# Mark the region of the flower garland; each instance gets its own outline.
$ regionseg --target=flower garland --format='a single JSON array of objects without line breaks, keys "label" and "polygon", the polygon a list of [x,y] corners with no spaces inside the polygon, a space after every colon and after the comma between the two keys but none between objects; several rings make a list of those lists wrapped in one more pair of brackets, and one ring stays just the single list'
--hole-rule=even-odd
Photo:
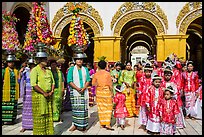
[{"label": "flower garland", "polygon": [[25,35],[25,39],[23,48],[24,50],[29,52],[30,53],[35,51],[35,46],[39,40],[37,36],[36,25],[34,21],[34,15],[33,13],[34,9],[32,9],[32,13],[31,13],[29,21],[27,26],[27,30]]},{"label": "flower garland", "polygon": [[42,43],[49,44],[53,41],[54,37],[52,36],[52,32],[51,32],[49,24],[47,18],[44,8],[42,6],[43,3],[42,2],[38,3],[39,2],[34,2],[34,12],[33,10],[35,19],[37,34],[37,35],[39,39]]},{"label": "flower garland", "polygon": [[16,18],[15,14],[12,15],[9,11],[2,11],[2,49],[10,51],[14,51],[17,50],[17,49],[20,45],[20,43],[18,39],[18,34],[16,30],[16,23],[19,19]]},{"label": "flower garland", "polygon": [[44,2],[33,2],[33,5],[31,14],[30,19],[27,26],[27,32],[26,30],[25,40],[24,44],[23,49],[30,54],[35,51],[36,51],[37,46],[36,48],[37,43],[41,42],[47,44],[51,45],[55,44],[54,37],[53,38],[52,33],[50,29],[50,28],[44,8],[42,7],[43,3]]},{"label": "flower garland", "polygon": [[84,51],[90,43],[89,38],[89,36],[84,28],[83,22],[82,21],[79,15],[79,11],[82,9],[80,5],[78,4],[74,5],[72,5],[70,9],[73,13],[72,19],[70,25],[69,32],[70,34],[68,38],[68,46],[76,46],[72,49],[76,48],[76,49],[78,48],[79,50],[79,48]]}]

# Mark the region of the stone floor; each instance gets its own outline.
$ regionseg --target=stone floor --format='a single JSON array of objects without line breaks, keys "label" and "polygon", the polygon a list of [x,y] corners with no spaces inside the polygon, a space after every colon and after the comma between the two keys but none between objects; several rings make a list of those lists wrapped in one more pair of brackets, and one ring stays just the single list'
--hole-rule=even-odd
[{"label": "stone floor", "polygon": [[[77,130],[73,132],[68,131],[72,124],[71,119],[72,121],[71,114],[72,116],[71,111],[65,112],[62,113],[62,119],[65,121],[61,122],[54,122],[54,125],[55,135],[149,135],[149,134],[141,129],[138,129],[139,125],[138,122],[138,118],[127,118],[128,122],[131,126],[125,128],[125,130],[121,130],[121,128],[117,128],[115,124],[115,118],[112,118],[112,125],[115,130],[113,131],[109,131],[105,129],[101,129],[99,124],[96,104],[94,107],[90,107],[89,110],[89,122],[88,131],[85,133],[82,132]],[[31,135],[33,134],[32,130],[26,130],[26,131],[22,133],[20,132],[22,124],[22,113],[21,115],[22,109],[22,103],[19,103],[18,108],[18,115],[16,120],[16,124],[12,125],[3,125],[2,128],[2,135]],[[202,120],[196,120],[186,119],[186,125],[187,127],[183,129],[177,129],[176,135],[202,135]]]}]

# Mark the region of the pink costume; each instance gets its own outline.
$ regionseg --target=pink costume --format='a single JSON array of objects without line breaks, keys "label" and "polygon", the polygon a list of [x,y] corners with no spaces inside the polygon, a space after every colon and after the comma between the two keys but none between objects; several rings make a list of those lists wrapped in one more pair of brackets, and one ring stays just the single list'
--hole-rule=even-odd
[{"label": "pink costume", "polygon": [[125,94],[124,94],[120,92],[116,92],[116,95],[115,95],[113,100],[116,105],[114,112],[114,116],[117,120],[117,125],[124,125],[125,123],[125,119],[129,114],[127,109],[125,105],[125,102],[126,98]]}]

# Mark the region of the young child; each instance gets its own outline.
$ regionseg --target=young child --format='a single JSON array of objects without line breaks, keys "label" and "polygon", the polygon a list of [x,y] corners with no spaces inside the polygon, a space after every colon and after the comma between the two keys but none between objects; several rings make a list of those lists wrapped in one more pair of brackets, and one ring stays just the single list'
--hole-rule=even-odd
[{"label": "young child", "polygon": [[146,96],[146,104],[148,112],[148,118],[146,128],[148,131],[148,133],[159,134],[160,125],[159,110],[158,111],[159,106],[158,105],[161,100],[163,97],[163,91],[161,86],[160,88],[161,80],[162,78],[158,75],[154,75],[152,79],[153,80],[153,84],[147,89]]},{"label": "young child", "polygon": [[116,118],[117,126],[118,127],[120,126],[123,131],[125,127],[125,119],[129,114],[127,109],[125,105],[126,96],[121,92],[125,89],[121,88],[121,85],[118,85],[115,87],[116,95],[114,96],[114,100],[113,100],[116,105],[114,112],[114,117]]},{"label": "young child", "polygon": [[178,113],[179,115],[180,111],[178,105],[175,99],[173,98],[174,92],[173,88],[170,86],[169,86],[165,89],[164,93],[164,97],[161,101],[159,105],[159,109],[160,123],[161,121],[160,128],[160,135],[174,135],[174,129],[176,122],[176,117]]},{"label": "young child", "polygon": [[139,92],[138,104],[140,105],[139,117],[138,119],[140,125],[142,125],[138,128],[141,129],[146,130],[147,117],[148,113],[147,115],[146,102],[146,93],[147,89],[151,84],[152,86],[152,81],[151,74],[153,70],[153,68],[149,65],[151,64],[147,63],[144,68],[144,75],[141,77],[138,90]]}]

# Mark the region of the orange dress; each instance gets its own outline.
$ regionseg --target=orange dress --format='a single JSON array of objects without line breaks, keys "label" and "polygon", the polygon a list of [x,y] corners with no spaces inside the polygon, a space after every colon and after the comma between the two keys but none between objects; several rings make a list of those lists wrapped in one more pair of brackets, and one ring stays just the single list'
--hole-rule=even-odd
[{"label": "orange dress", "polygon": [[111,120],[112,111],[113,107],[113,100],[112,95],[113,97],[112,85],[112,81],[111,77],[110,72],[108,72],[104,70],[98,70],[94,75],[92,81],[92,85],[95,85],[96,87],[96,102],[98,110],[98,113],[100,125],[103,125],[110,126]]}]

